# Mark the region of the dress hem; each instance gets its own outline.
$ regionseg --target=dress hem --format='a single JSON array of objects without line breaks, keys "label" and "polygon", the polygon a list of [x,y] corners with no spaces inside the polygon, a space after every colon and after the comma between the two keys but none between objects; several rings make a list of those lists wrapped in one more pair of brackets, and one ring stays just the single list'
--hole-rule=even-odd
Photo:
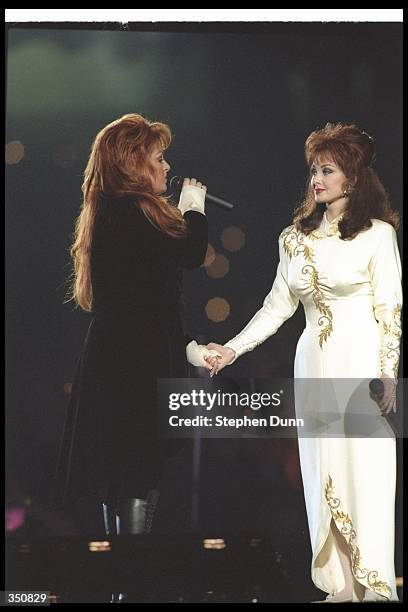
[{"label": "dress hem", "polygon": [[[357,535],[350,515],[340,508],[340,499],[334,496],[334,486],[331,476],[329,475],[325,491],[325,495],[331,518],[344,538],[349,548],[351,558],[352,572],[355,580],[365,588],[380,596],[383,600],[392,601],[392,588],[383,580],[378,580],[378,570],[370,570],[362,566],[362,560],[360,550],[356,543],[357,539]],[[322,543],[312,561],[312,580],[317,587],[325,592],[331,593],[326,587],[320,586],[313,574],[315,570],[314,564],[326,544],[330,529],[330,523],[325,537]]]}]

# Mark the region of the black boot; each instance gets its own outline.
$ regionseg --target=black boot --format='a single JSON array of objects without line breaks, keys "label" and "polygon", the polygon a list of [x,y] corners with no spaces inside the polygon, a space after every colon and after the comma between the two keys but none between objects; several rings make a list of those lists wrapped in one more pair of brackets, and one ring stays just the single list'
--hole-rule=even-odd
[{"label": "black boot", "polygon": [[116,523],[116,513],[114,508],[110,505],[104,503],[102,504],[103,514],[103,518],[105,533],[108,536],[117,536]]},{"label": "black boot", "polygon": [[[110,504],[103,503],[102,506],[104,527],[105,533],[108,537],[117,536],[116,522],[116,509]],[[111,595],[110,603],[119,603],[120,601],[121,594],[114,591]]]},{"label": "black boot", "polygon": [[[159,492],[156,490],[149,491],[146,499],[132,498],[123,498],[118,500],[114,510],[103,504],[105,530],[107,535],[124,535],[126,534],[137,535],[151,532],[153,517],[159,498]],[[127,602],[128,597],[126,593],[113,593],[111,603],[120,603]],[[115,524],[113,527],[113,520]]]},{"label": "black boot", "polygon": [[152,524],[154,513],[156,509],[159,498],[159,492],[156,490],[150,490],[146,499],[132,498],[120,499],[116,506],[116,531],[117,535],[128,534],[139,534],[150,533],[152,529]]},{"label": "black boot", "polygon": [[154,489],[148,492],[147,499],[147,507],[146,518],[145,529],[146,533],[150,533],[152,529],[152,524],[154,515],[159,499],[160,494],[158,490]]},{"label": "black boot", "polygon": [[146,499],[132,498],[118,500],[116,508],[116,527],[118,535],[127,534],[132,534],[136,535],[145,533],[146,520],[148,503]]}]

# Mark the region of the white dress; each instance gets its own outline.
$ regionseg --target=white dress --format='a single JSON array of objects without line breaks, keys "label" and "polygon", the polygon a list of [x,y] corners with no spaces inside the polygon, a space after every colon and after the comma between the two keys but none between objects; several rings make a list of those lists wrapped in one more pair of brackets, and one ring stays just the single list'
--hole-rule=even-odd
[{"label": "white dress", "polygon": [[[279,238],[280,259],[274,283],[261,308],[239,334],[226,344],[236,352],[235,359],[259,345],[276,332],[282,323],[293,315],[300,300],[305,308],[306,326],[297,344],[294,368],[294,378],[375,378],[384,373],[397,378],[401,329],[400,314],[402,305],[401,266],[395,231],[390,224],[373,218],[371,229],[360,232],[353,240],[342,240],[338,231],[339,216],[329,224],[324,213],[320,228],[306,236],[291,226],[284,229]],[[396,471],[395,438],[313,438],[299,437],[298,442],[307,514],[313,555],[311,570],[312,579],[316,586],[329,594],[344,589],[344,579],[330,527],[332,518],[347,541],[350,552],[354,577],[379,600],[397,601],[394,562],[394,518]]]}]

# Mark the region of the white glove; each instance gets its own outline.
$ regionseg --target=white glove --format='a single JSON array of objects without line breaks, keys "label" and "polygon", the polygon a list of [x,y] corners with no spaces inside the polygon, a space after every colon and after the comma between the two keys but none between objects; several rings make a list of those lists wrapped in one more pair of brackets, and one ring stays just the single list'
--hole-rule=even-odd
[{"label": "white glove", "polygon": [[219,352],[212,350],[207,349],[204,345],[198,345],[196,341],[192,340],[186,347],[186,354],[188,362],[193,365],[199,367],[204,367],[208,369],[211,367],[205,360],[204,357],[213,356],[221,356]]},{"label": "white glove", "polygon": [[205,216],[205,203],[206,189],[193,185],[186,183],[189,179],[185,179],[183,187],[181,191],[178,207],[184,216],[186,211],[190,210],[199,212]]}]

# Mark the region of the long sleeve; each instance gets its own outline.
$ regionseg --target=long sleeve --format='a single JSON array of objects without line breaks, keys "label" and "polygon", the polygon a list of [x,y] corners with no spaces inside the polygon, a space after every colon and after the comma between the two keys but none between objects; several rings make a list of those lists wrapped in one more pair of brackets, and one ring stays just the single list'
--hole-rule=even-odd
[{"label": "long sleeve", "polygon": [[236,336],[224,345],[231,348],[236,352],[234,361],[240,356],[245,353],[251,351],[275,333],[284,322],[293,315],[298,306],[299,300],[291,291],[288,285],[288,259],[283,247],[282,233],[279,239],[279,254],[280,258],[275,279],[271,290],[265,298],[262,307],[253,317],[241,332]]},{"label": "long sleeve", "polygon": [[105,252],[112,246],[120,259],[129,261],[133,260],[136,266],[143,264],[169,263],[182,268],[194,268],[200,266],[205,258],[208,242],[208,225],[206,217],[199,212],[189,210],[183,215],[187,225],[187,232],[185,237],[179,238],[172,237],[155,227],[147,218],[141,209],[128,198],[119,198],[102,202],[103,207],[95,229],[95,237],[94,250]]},{"label": "long sleeve", "polygon": [[128,222],[126,228],[121,228],[121,240],[124,249],[135,254],[139,262],[142,256],[149,262],[162,262],[166,260],[181,268],[191,269],[200,266],[205,258],[208,242],[208,225],[206,217],[199,212],[189,210],[183,215],[187,225],[187,235],[183,238],[174,238],[153,226],[140,209],[133,205],[128,206],[127,214]]},{"label": "long sleeve", "polygon": [[373,303],[374,315],[379,325],[381,338],[380,365],[381,373],[397,378],[400,352],[402,295],[401,280],[401,265],[396,233],[393,227],[388,224],[382,224],[382,229],[379,241],[375,246],[374,252],[369,264],[370,279],[373,291]]},{"label": "long sleeve", "polygon": [[157,229],[134,203],[125,199],[105,201],[96,222],[93,237],[91,263],[93,298],[93,313],[124,311],[150,313],[164,312],[171,302],[175,306],[179,302],[181,269],[191,269],[200,266],[204,262],[207,246],[208,225],[206,217],[198,211],[187,211],[184,216],[187,226],[187,234],[181,238],[174,238]]}]

